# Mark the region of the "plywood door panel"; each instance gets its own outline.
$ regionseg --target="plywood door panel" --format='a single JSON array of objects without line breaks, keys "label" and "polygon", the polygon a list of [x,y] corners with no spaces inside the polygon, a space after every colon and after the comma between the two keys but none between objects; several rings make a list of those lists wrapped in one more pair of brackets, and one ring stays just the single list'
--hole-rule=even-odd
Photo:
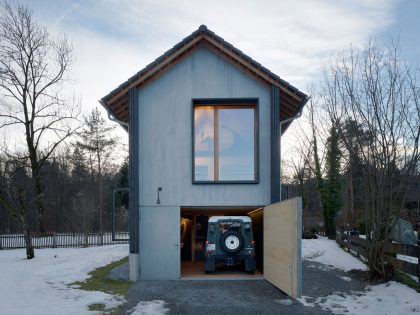
[{"label": "plywood door panel", "polygon": [[264,278],[271,283],[292,297],[297,299],[301,294],[301,198],[298,197],[278,203],[273,204],[264,208]]}]

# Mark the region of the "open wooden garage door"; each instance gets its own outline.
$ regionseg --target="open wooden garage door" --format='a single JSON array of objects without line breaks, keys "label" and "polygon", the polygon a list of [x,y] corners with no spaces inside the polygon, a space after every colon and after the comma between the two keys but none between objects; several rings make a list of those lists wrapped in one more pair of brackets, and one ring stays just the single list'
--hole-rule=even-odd
[{"label": "open wooden garage door", "polygon": [[264,208],[264,278],[268,281],[293,298],[297,298],[301,296],[301,238],[301,198],[299,197],[273,204]]}]

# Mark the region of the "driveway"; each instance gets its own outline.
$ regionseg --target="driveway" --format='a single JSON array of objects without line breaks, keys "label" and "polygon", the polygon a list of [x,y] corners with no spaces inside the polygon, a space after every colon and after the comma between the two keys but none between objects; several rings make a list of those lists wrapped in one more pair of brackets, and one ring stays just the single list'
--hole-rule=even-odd
[{"label": "driveway", "polygon": [[[120,314],[130,314],[132,309],[141,301],[153,301],[157,300],[165,302],[164,306],[169,309],[168,314],[253,314],[333,314],[316,306],[305,306],[298,301],[293,300],[265,280],[177,280],[175,281],[139,281],[131,288],[127,297],[127,303],[122,306]],[[303,261],[303,294],[305,301],[310,303],[320,297],[327,296],[336,291],[343,293],[365,289],[366,284],[362,281],[350,278],[348,273],[313,261]]]}]

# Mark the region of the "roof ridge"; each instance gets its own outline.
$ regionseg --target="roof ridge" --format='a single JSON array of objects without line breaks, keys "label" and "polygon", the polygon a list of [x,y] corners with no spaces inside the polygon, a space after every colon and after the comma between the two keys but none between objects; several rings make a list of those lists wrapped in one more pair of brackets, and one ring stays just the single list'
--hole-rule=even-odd
[{"label": "roof ridge", "polygon": [[305,95],[303,93],[286,81],[279,76],[272,72],[254,59],[244,53],[233,45],[226,41],[221,37],[216,34],[212,31],[203,23],[199,28],[175,45],[135,74],[123,83],[106,95],[106,96],[101,99],[105,101],[114,94],[125,88],[142,75],[152,68],[156,66],[179,49],[185,45],[193,39],[200,34],[206,34],[234,53],[248,62],[254,67],[258,69],[286,88],[292,92],[296,94],[300,94]]},{"label": "roof ridge", "polygon": [[271,71],[213,32],[206,25],[202,24],[192,33],[183,39],[121,84],[115,89],[101,99],[100,102],[109,106],[117,102],[127,102],[121,99],[124,95],[126,96],[130,88],[141,86],[145,82],[153,79],[154,75],[164,69],[171,66],[177,59],[181,58],[190,50],[195,49],[204,40],[218,51],[220,50],[224,57],[237,66],[243,68],[251,74],[269,84],[276,85],[281,89],[286,92],[287,97],[293,98],[295,102],[301,103],[296,107],[301,108],[307,101],[307,95],[296,88]]}]

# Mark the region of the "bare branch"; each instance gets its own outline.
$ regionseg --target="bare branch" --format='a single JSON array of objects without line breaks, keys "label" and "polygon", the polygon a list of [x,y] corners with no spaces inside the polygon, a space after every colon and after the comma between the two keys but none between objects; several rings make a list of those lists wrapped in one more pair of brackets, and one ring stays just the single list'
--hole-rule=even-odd
[{"label": "bare branch", "polygon": [[[39,229],[42,230],[42,217],[44,210],[44,206],[40,197],[44,194],[40,170],[53,153],[56,148],[79,129],[79,124],[77,118],[78,113],[73,108],[78,105],[59,96],[67,74],[73,61],[72,52],[72,46],[64,35],[55,38],[50,35],[45,27],[41,26],[34,20],[32,11],[28,7],[13,3],[3,2],[0,6],[0,93],[11,101],[10,106],[14,108],[7,114],[0,115],[0,119],[4,120],[0,125],[2,129],[20,123],[24,128],[24,135],[31,172],[35,185],[37,195],[35,199],[38,212],[38,221]],[[42,151],[41,147],[48,137],[48,148]]]}]

